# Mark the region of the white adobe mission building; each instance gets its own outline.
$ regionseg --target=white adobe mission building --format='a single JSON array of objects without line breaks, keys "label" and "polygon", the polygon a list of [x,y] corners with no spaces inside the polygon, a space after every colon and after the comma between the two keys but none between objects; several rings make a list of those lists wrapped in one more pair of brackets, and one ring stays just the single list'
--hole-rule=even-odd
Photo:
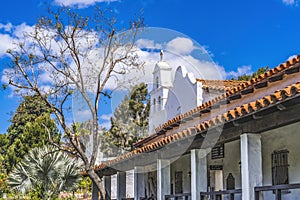
[{"label": "white adobe mission building", "polygon": [[[153,72],[153,89],[150,93],[151,106],[149,121],[149,136],[136,143],[134,150],[110,161],[106,161],[96,167],[97,173],[103,180],[107,198],[111,198],[111,176],[117,176],[116,185],[117,189],[116,200],[126,199],[126,172],[134,170],[133,186],[134,190],[134,199],[138,200],[145,199],[187,199],[198,200],[202,199],[223,200],[300,200],[300,55],[281,64],[262,75],[249,81],[215,80],[205,80],[195,77],[183,67],[177,67],[174,77],[172,77],[172,69],[167,62],[161,59],[156,65]],[[93,199],[99,199],[97,190],[93,190]]]}]

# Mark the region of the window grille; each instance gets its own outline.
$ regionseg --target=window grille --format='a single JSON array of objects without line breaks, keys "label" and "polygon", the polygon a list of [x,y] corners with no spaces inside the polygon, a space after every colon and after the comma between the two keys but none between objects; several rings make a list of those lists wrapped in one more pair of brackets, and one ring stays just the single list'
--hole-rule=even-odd
[{"label": "window grille", "polygon": [[271,157],[272,167],[272,184],[275,185],[285,184],[289,184],[289,180],[288,169],[289,166],[288,161],[288,157],[289,151],[287,150],[282,150],[278,151],[275,151],[273,152]]}]

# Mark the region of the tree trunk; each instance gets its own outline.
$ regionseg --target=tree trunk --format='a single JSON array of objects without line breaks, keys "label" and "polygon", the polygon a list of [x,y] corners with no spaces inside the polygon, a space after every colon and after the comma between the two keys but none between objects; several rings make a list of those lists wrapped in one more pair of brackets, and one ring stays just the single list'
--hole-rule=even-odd
[{"label": "tree trunk", "polygon": [[107,194],[106,196],[106,191],[104,187],[100,177],[96,174],[96,172],[92,169],[93,170],[89,170],[87,174],[88,174],[88,175],[92,180],[97,187],[100,192],[100,199],[110,200],[110,196],[109,198]]}]

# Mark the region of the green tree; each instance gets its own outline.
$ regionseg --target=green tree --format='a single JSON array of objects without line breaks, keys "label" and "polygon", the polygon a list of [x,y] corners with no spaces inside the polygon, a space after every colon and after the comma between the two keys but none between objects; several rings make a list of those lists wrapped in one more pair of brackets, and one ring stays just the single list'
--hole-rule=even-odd
[{"label": "green tree", "polygon": [[92,191],[92,182],[90,178],[88,177],[84,177],[79,181],[79,185],[80,193],[84,193],[84,196],[88,196],[88,193]]},{"label": "green tree", "polygon": [[50,118],[51,113],[49,109],[39,96],[36,95],[32,96],[25,96],[23,100],[18,107],[11,121],[12,123],[8,129],[6,144],[4,145],[1,153],[4,158],[4,165],[8,174],[12,169],[32,148],[39,147],[49,143],[49,137],[53,138],[53,139],[57,144],[60,140],[60,135],[54,120]]},{"label": "green tree", "polygon": [[[102,196],[106,193],[100,178],[95,171],[96,160],[101,143],[100,136],[99,116],[101,99],[106,95],[107,90],[115,91],[107,86],[110,81],[117,82],[116,87],[120,84],[122,75],[134,70],[139,70],[143,67],[144,63],[137,54],[137,49],[135,45],[137,34],[140,29],[143,25],[143,19],[139,18],[130,21],[129,26],[123,28],[121,24],[116,24],[116,18],[112,16],[114,14],[101,10],[100,8],[96,8],[94,13],[88,13],[84,16],[76,12],[76,10],[69,8],[63,8],[53,11],[53,10],[47,15],[39,19],[32,32],[26,34],[17,41],[15,46],[7,50],[11,60],[10,65],[10,70],[4,71],[10,85],[14,87],[17,94],[30,94],[34,93],[40,96],[43,102],[50,107],[56,120],[61,127],[69,145],[63,144],[57,147],[64,151],[71,152],[83,161],[86,174],[91,178],[99,190]],[[74,91],[78,93],[83,102],[87,105],[87,109],[91,114],[92,130],[88,133],[92,138],[92,142],[88,144],[92,151],[88,153],[83,150],[86,148],[81,139],[81,134],[75,131],[68,123],[67,118],[68,110]],[[50,80],[46,84],[43,77],[46,73]]]},{"label": "green tree", "polygon": [[17,164],[13,171],[9,174],[8,179],[8,184],[13,188],[23,193],[30,191],[31,198],[44,199],[50,199],[57,198],[59,193],[62,191],[71,191],[76,189],[80,180],[80,173],[82,168],[81,162],[76,159],[71,157],[68,155],[49,146],[45,146],[32,149],[22,160],[22,161]]},{"label": "green tree", "polygon": [[8,142],[7,135],[5,134],[0,134],[0,196],[4,195],[2,194],[8,192],[8,189],[6,181],[7,177],[7,171],[5,167],[5,156],[6,150],[5,150],[9,141]]},{"label": "green tree", "polygon": [[150,104],[149,103],[147,86],[145,83],[141,83],[141,84],[134,86],[128,95],[127,94],[119,105],[115,110],[111,119],[111,128],[105,134],[105,140],[103,146],[105,154],[112,155],[121,154],[132,149],[135,142],[143,137],[147,134],[148,128],[148,120]]},{"label": "green tree", "polygon": [[262,74],[268,71],[269,69],[269,67],[262,67],[260,68],[255,72],[251,75],[248,75],[246,74],[238,76],[236,79],[232,78],[232,80],[244,81],[248,81],[253,78],[257,77]]}]

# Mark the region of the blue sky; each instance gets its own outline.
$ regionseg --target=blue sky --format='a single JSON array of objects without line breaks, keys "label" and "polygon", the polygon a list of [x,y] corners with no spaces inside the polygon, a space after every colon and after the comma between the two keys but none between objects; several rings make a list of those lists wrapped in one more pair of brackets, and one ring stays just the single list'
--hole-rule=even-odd
[{"label": "blue sky", "polygon": [[[60,1],[77,8],[79,12],[89,12],[96,3],[101,7],[109,7],[116,13],[119,24],[125,23],[135,15],[142,11],[146,26],[151,27],[160,27],[175,30],[188,36],[206,48],[210,53],[214,62],[223,67],[227,75],[232,75],[242,73],[250,73],[260,67],[267,66],[273,67],[283,62],[291,56],[296,55],[300,53],[300,41],[299,39],[300,27],[298,26],[300,17],[300,7],[297,0],[230,0],[226,1],[222,0],[131,0],[108,1],[102,0],[32,0],[28,1],[20,0],[12,0],[1,2],[0,11],[0,64],[2,72],[8,59],[4,54],[6,46],[6,40],[9,36],[8,29],[24,24],[33,26],[39,16],[47,14],[46,5],[55,6],[60,6]],[[11,95],[11,91],[0,91],[0,133],[4,133],[9,125],[10,113],[16,109],[18,102],[18,98]],[[108,119],[107,115],[102,117]]]}]

